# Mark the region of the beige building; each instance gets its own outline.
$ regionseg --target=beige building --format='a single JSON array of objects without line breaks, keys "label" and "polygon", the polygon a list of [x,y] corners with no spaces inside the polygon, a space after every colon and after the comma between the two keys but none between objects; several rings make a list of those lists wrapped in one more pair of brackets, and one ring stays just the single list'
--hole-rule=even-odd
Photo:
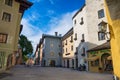
[{"label": "beige building", "polygon": [[31,6],[32,4],[32,3],[26,0],[0,0],[0,72],[6,70],[4,69],[9,68],[14,65],[15,65],[16,61],[15,62],[16,54],[18,51],[18,40],[21,27],[20,24],[22,16],[25,10]]},{"label": "beige building", "polygon": [[63,67],[72,68],[74,67],[74,61],[73,57],[74,59],[73,45],[73,40],[74,42],[73,37],[73,28],[71,28],[62,38],[62,44],[63,48],[62,52],[63,56],[62,65]]}]

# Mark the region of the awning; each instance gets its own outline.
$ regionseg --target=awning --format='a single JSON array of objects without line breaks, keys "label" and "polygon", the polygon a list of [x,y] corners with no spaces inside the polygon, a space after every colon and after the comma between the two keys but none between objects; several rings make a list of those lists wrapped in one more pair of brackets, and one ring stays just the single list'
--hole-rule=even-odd
[{"label": "awning", "polygon": [[98,57],[100,56],[96,56],[88,58],[84,59],[87,61],[94,61],[100,58]]},{"label": "awning", "polygon": [[108,60],[112,60],[112,56],[108,56],[107,59]]}]

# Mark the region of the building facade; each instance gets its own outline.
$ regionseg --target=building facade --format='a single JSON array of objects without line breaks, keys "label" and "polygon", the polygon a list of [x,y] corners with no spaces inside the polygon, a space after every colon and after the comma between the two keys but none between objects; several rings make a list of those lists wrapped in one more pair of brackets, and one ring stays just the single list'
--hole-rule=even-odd
[{"label": "building facade", "polygon": [[107,42],[103,44],[89,50],[88,51],[88,58],[86,59],[89,63],[89,71],[94,72],[101,72],[99,73],[104,72],[109,73],[113,73],[113,69],[112,60],[110,46],[110,42]]},{"label": "building facade", "polygon": [[[85,60],[85,57],[86,59],[88,55],[87,54],[87,50],[88,50],[101,44],[105,43],[107,40],[106,36],[105,38],[105,34],[106,33],[102,32],[101,24],[102,20],[103,22],[107,22],[105,13],[105,9],[103,3],[104,5],[104,0],[86,0],[86,2],[84,6],[73,16],[73,27],[74,35],[73,33],[74,39],[74,49],[75,57],[74,55],[75,66],[74,66],[76,69],[79,68],[84,65],[84,66],[88,72],[88,64]],[[106,30],[108,31],[108,26]]]},{"label": "building facade", "polygon": [[16,61],[15,62],[16,57],[16,53],[18,53],[18,40],[21,27],[20,24],[22,16],[25,10],[31,6],[32,4],[32,3],[26,0],[0,0],[0,72],[6,70],[4,69],[9,68],[14,65],[15,65]]},{"label": "building facade", "polygon": [[62,67],[70,68],[74,68],[74,59],[73,46],[73,40],[74,42],[73,37],[73,28],[71,28],[62,38],[62,47],[63,45],[62,54],[63,59],[62,62]]},{"label": "building facade", "polygon": [[42,54],[42,60],[41,65],[43,66],[47,66],[54,67],[61,66],[62,57],[61,53],[62,55],[62,47],[61,36],[59,36],[58,37],[57,32],[55,36],[51,35],[49,35],[43,34],[42,39],[43,40],[41,46],[42,44],[42,51],[39,51],[43,53],[39,53]]}]

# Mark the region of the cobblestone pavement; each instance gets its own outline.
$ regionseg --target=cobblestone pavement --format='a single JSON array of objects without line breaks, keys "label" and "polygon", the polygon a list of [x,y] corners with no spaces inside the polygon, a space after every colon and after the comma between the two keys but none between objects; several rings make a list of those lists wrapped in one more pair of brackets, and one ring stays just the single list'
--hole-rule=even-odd
[{"label": "cobblestone pavement", "polygon": [[110,74],[93,73],[87,72],[83,72],[70,69],[65,68],[61,68],[45,67],[41,67],[37,66],[31,67],[19,66],[15,66],[15,67],[10,70],[10,71],[3,75],[0,74],[1,76],[0,75],[0,80],[112,80],[112,75]]}]

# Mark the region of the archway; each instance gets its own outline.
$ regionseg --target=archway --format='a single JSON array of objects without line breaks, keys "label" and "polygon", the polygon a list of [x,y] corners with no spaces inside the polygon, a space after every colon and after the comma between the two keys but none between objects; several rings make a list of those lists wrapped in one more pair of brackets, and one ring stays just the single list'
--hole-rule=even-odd
[{"label": "archway", "polygon": [[50,63],[50,64],[51,67],[55,67],[56,63],[55,64],[55,60],[51,60]]},{"label": "archway", "polygon": [[102,67],[103,71],[107,71],[107,68],[109,64],[109,61],[107,59],[109,55],[110,57],[110,54],[108,53],[104,53],[103,55],[102,53],[101,59]]}]

